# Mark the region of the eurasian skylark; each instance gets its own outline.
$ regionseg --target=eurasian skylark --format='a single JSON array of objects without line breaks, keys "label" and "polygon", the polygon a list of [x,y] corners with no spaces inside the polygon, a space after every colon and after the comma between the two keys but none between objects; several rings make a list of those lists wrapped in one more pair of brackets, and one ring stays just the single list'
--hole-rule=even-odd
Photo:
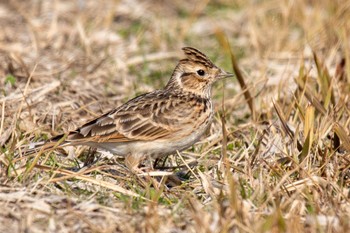
[{"label": "eurasian skylark", "polygon": [[232,76],[212,63],[207,56],[195,48],[183,47],[186,58],[180,60],[164,90],[158,90],[135,97],[117,108],[97,118],[66,134],[53,137],[48,143],[44,144],[44,150],[71,145],[84,145],[109,151],[114,154],[126,157],[125,163],[131,170],[136,169],[140,162],[147,157],[157,158],[175,153],[188,148],[198,141],[211,124],[213,117],[213,107],[211,97],[211,88],[213,83],[221,79]]}]

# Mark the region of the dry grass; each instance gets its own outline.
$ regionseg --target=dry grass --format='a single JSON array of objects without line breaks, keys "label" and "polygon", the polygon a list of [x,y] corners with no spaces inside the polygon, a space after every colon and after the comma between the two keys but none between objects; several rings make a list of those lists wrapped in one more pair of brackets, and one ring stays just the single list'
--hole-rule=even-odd
[{"label": "dry grass", "polygon": [[[207,0],[187,1],[99,1],[78,0],[74,1],[18,1],[0,2],[0,208],[0,232],[345,232],[350,228],[349,177],[350,173],[349,102],[350,75],[350,2],[338,0],[252,1]],[[225,81],[214,88],[217,116],[208,137],[180,155],[171,156],[163,163],[168,167],[181,167],[157,170],[152,176],[135,177],[126,170],[120,158],[82,148],[75,148],[27,157],[18,148],[29,143],[43,140],[69,130],[141,93],[162,87],[167,81],[184,45],[196,47],[207,53],[219,66],[231,71],[234,61],[250,94],[243,91],[235,79]],[[166,177],[167,172],[182,172],[178,177]],[[184,181],[179,184],[179,176],[184,176]],[[230,50],[236,59],[231,61]]]}]

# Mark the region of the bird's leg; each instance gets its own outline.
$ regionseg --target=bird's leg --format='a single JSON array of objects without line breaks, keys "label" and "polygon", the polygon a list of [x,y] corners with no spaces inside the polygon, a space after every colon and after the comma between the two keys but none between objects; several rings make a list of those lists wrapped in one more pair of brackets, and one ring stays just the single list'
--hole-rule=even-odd
[{"label": "bird's leg", "polygon": [[142,173],[142,171],[139,167],[140,161],[141,163],[142,157],[140,156],[135,156],[131,154],[130,154],[126,156],[125,161],[125,165],[129,168],[131,172],[136,173],[134,174]]},{"label": "bird's leg", "polygon": [[145,160],[146,156],[133,155],[131,154],[125,157],[125,164],[133,173],[137,174],[146,173],[153,170],[152,162],[151,161],[151,157],[147,157],[148,159],[148,163],[146,163],[150,166],[147,166],[140,168],[140,165],[141,161]]},{"label": "bird's leg", "polygon": [[[163,169],[164,171],[165,165],[165,164],[169,156],[165,156],[165,157],[161,159],[162,158],[157,157],[154,162],[153,165],[153,169]],[[162,162],[162,163],[160,166],[159,163]]]}]

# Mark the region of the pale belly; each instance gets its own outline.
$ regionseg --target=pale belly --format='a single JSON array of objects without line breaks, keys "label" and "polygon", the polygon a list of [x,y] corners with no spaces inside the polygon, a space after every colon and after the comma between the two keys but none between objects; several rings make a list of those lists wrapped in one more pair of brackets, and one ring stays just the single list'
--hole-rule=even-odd
[{"label": "pale belly", "polygon": [[115,155],[124,156],[130,156],[141,158],[149,157],[156,158],[176,153],[176,151],[181,151],[187,149],[195,143],[200,140],[201,136],[205,133],[210,124],[209,122],[207,125],[203,125],[202,127],[191,134],[187,136],[177,140],[163,140],[163,139],[151,141],[135,141],[131,142],[109,143],[89,143],[88,146],[99,148],[109,151]]}]

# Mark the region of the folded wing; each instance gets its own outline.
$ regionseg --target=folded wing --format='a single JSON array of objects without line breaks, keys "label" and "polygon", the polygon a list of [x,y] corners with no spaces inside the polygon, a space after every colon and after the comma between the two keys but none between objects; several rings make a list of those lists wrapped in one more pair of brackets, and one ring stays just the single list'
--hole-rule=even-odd
[{"label": "folded wing", "polygon": [[116,142],[139,141],[150,141],[162,138],[180,138],[186,134],[192,132],[193,126],[193,120],[199,112],[194,111],[199,101],[191,100],[159,91],[146,94],[133,99],[116,109],[98,118],[91,121],[74,131],[70,132],[66,139],[66,142],[77,143],[82,142]]}]

